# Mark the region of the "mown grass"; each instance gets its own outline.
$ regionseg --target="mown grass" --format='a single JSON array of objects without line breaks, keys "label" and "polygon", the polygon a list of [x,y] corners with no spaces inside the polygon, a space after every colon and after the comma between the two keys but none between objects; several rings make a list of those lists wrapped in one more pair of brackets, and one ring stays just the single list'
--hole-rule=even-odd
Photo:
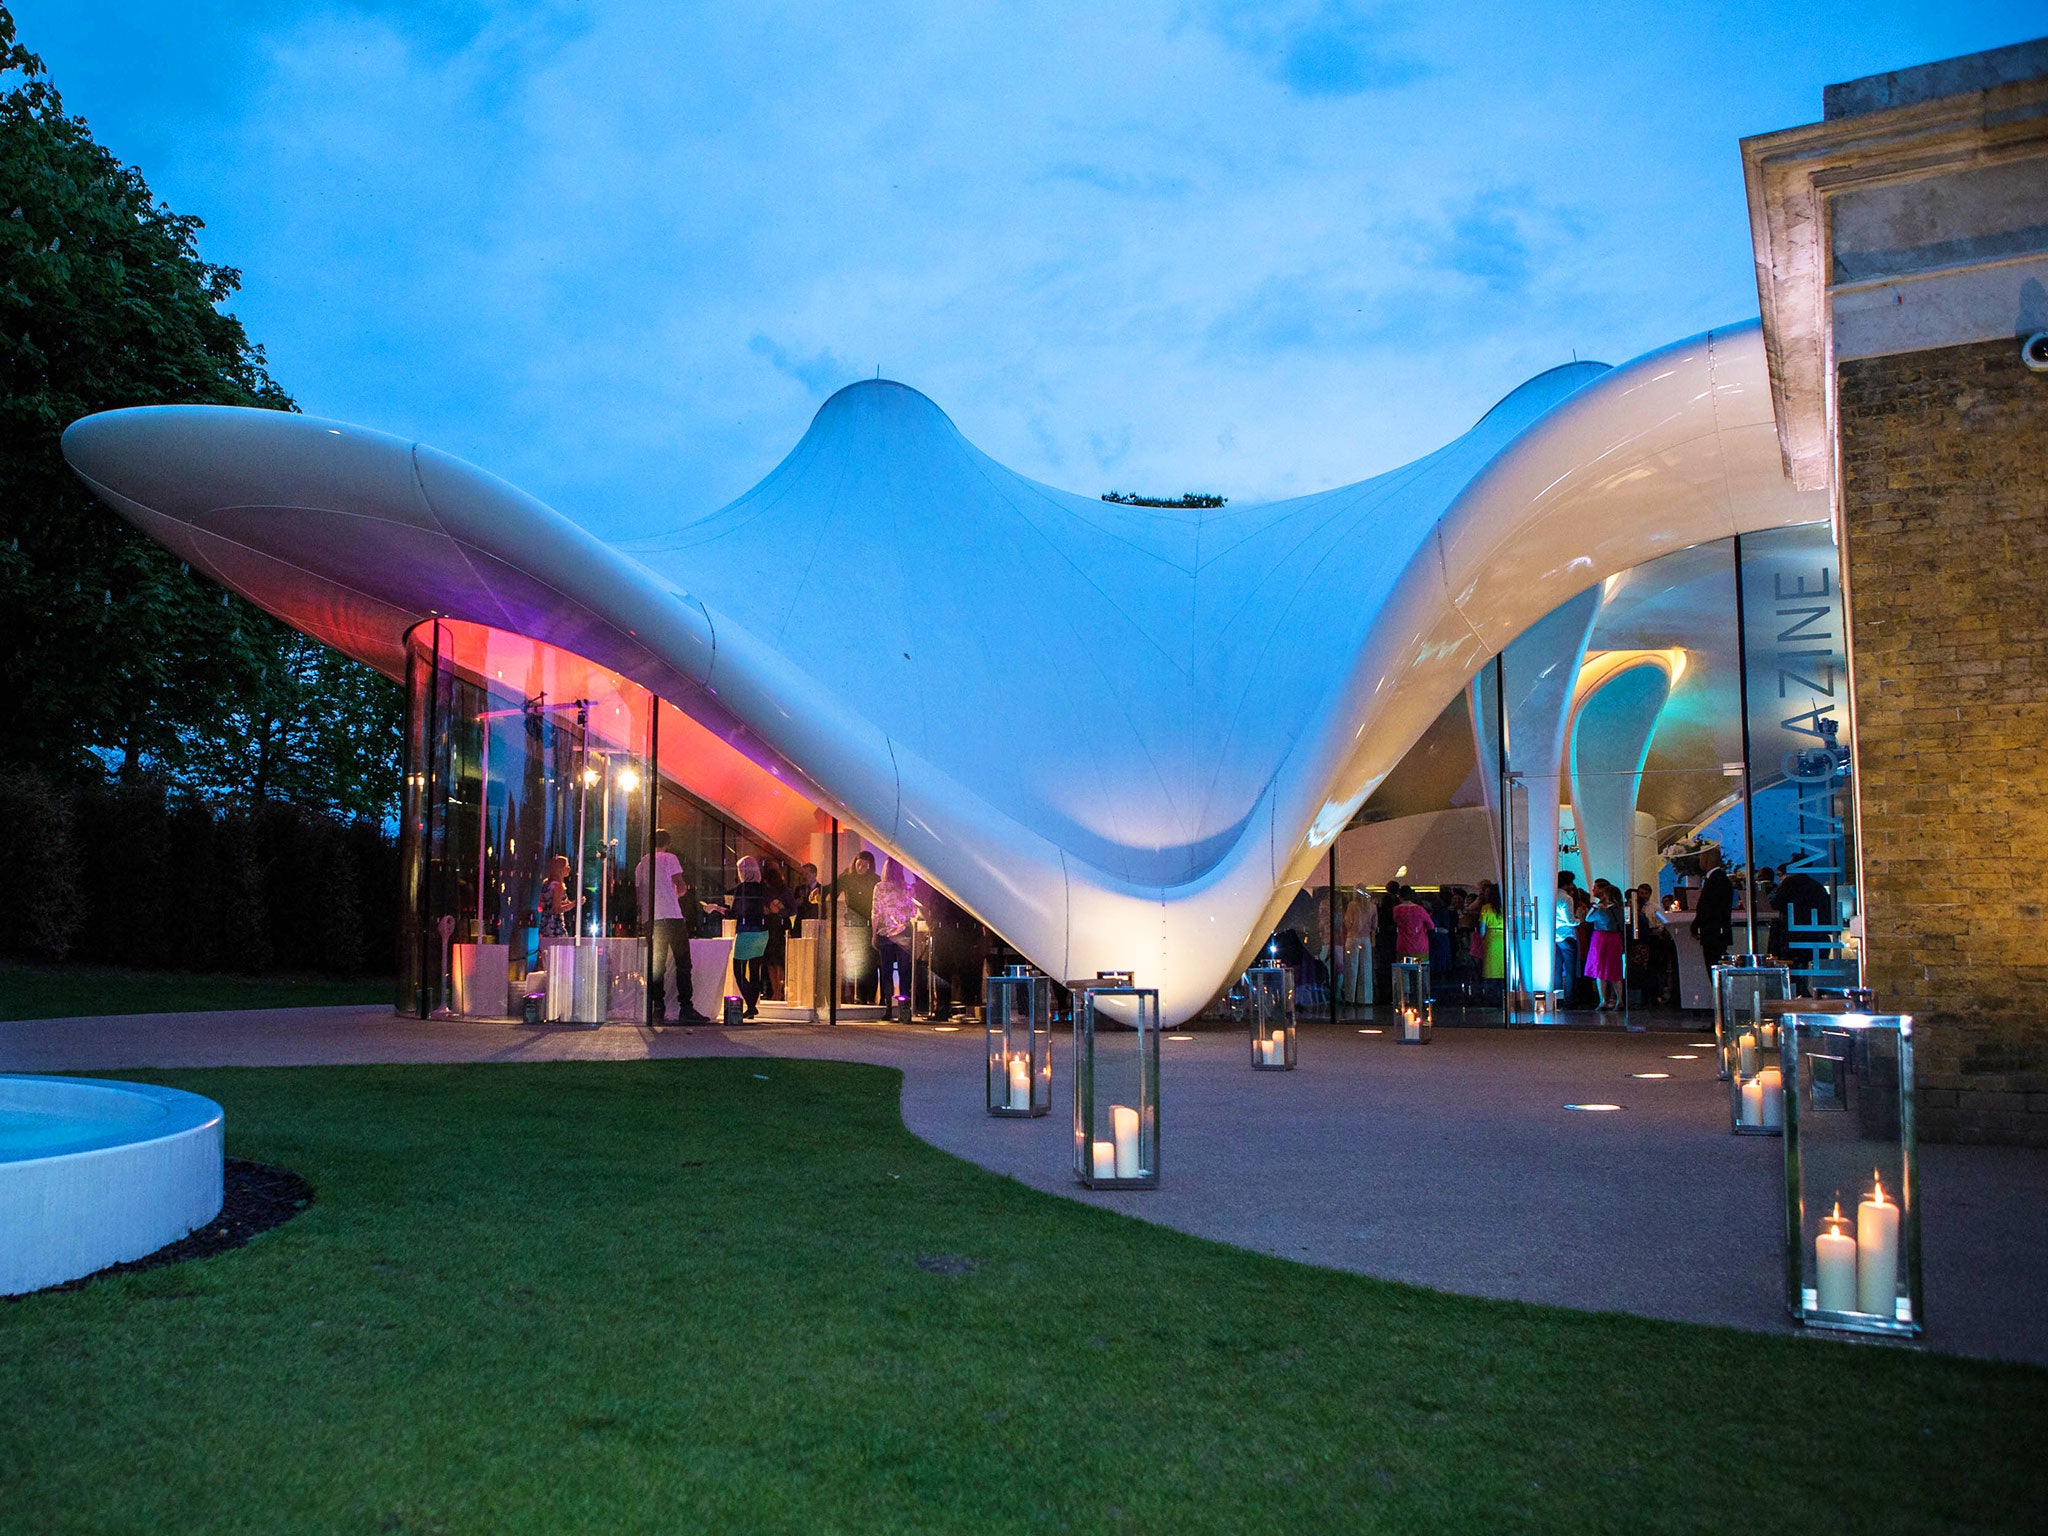
[{"label": "mown grass", "polygon": [[[2026,1530],[2048,1515],[2035,1460],[2048,1419],[2048,1373],[1954,1359],[1453,1297],[1240,1252],[1033,1191],[932,1150],[902,1129],[895,1072],[822,1062],[693,1060],[630,1064],[239,1070],[149,1073],[225,1104],[231,1152],[295,1168],[318,1190],[308,1212],[237,1252],[0,1306],[0,1527],[12,1531],[1415,1531]],[[967,1273],[930,1273],[919,1259],[973,1259]]]},{"label": "mown grass", "polygon": [[345,980],[316,977],[271,977],[138,971],[109,967],[9,965],[0,965],[0,1020],[166,1012],[212,1011],[345,1004],[390,1004],[395,986],[391,979]]}]

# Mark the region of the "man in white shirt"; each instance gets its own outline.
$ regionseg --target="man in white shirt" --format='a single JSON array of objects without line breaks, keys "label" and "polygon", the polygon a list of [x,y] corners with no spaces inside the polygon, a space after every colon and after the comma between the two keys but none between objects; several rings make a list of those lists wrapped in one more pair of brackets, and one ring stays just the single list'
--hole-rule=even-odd
[{"label": "man in white shirt", "polygon": [[651,921],[652,950],[649,980],[650,1019],[656,1026],[666,1022],[666,975],[671,957],[676,967],[679,1021],[686,1024],[710,1022],[694,1009],[688,923],[684,917],[693,893],[679,860],[669,849],[670,837],[666,829],[654,832],[653,851],[640,860],[635,873],[642,911]]}]

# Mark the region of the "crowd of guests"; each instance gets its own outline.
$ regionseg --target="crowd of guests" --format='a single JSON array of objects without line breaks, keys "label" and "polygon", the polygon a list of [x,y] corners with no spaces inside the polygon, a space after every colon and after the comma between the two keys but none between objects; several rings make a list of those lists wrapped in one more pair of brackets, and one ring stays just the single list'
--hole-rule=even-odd
[{"label": "crowd of guests", "polygon": [[[1501,1003],[1506,967],[1506,917],[1495,882],[1425,891],[1396,880],[1378,894],[1359,887],[1339,896],[1332,935],[1327,898],[1306,902],[1276,937],[1275,958],[1294,969],[1305,1006],[1327,1004],[1326,987],[1335,986],[1339,1004],[1366,1004],[1388,996],[1391,967],[1396,960],[1420,960],[1430,964],[1434,997],[1488,1007]],[[1561,1008],[1623,1011],[1632,991],[1643,1006],[1678,1006],[1678,958],[1655,891],[1646,883],[1628,891],[1602,878],[1582,888],[1573,873],[1560,874],[1555,900],[1556,963],[1554,977]]]},{"label": "crowd of guests", "polygon": [[[802,935],[804,922],[822,916],[822,892],[814,864],[748,856],[737,860],[734,883],[714,899],[704,899],[672,847],[668,831],[656,831],[651,851],[637,864],[630,895],[634,907],[649,914],[652,948],[649,984],[651,1017],[665,1021],[667,976],[674,968],[681,1023],[703,1022],[692,1001],[691,937],[718,935],[727,919],[734,924],[734,971],[746,1018],[756,1018],[760,999],[783,991],[788,938]],[[557,897],[552,882],[543,888],[543,933],[549,904]]]},{"label": "crowd of guests", "polygon": [[1326,1005],[1332,985],[1341,1004],[1362,1005],[1387,996],[1392,964],[1398,959],[1419,959],[1431,965],[1433,996],[1499,1002],[1505,972],[1506,922],[1497,885],[1489,880],[1474,890],[1455,886],[1427,893],[1395,881],[1379,894],[1360,888],[1339,895],[1333,936],[1328,900],[1308,898],[1294,922],[1284,923],[1275,940],[1275,958],[1295,971],[1299,996],[1307,1006]]},{"label": "crowd of guests", "polygon": [[1662,907],[1654,889],[1646,883],[1627,891],[1602,878],[1595,878],[1589,888],[1580,888],[1572,871],[1559,873],[1555,901],[1555,984],[1562,1008],[1620,1012],[1629,1006],[1625,988],[1633,986],[1644,1006],[1678,1006],[1678,959],[1674,941],[1661,919]]},{"label": "crowd of guests", "polygon": [[[731,887],[708,899],[698,891],[663,830],[655,832],[652,851],[638,863],[630,893],[615,897],[615,910],[649,910],[652,936],[650,1006],[653,1017],[666,1019],[667,975],[674,969],[682,1023],[702,1021],[692,1004],[690,938],[718,936],[727,922],[732,924],[734,974],[746,1019],[756,1018],[761,999],[786,997],[788,942],[803,935],[805,922],[826,919],[834,888],[839,898],[839,974],[847,1002],[894,1004],[911,996],[913,978],[925,988],[924,1002],[941,1018],[977,1001],[991,942],[982,926],[928,884],[918,882],[894,859],[879,868],[874,854],[862,850],[833,888],[820,883],[817,866],[772,856],[739,858]],[[567,889],[567,860],[556,860],[543,887],[540,920],[544,936],[552,920],[556,934],[574,901]]]}]

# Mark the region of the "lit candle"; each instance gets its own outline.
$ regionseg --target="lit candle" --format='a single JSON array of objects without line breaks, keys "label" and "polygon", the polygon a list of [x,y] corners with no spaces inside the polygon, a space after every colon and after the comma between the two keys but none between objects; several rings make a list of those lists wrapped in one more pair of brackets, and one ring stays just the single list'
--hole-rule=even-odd
[{"label": "lit candle", "polygon": [[1859,1204],[1857,1223],[1857,1310],[1891,1319],[1896,1318],[1897,1258],[1900,1206],[1886,1200],[1880,1179],[1874,1170],[1873,1194]]},{"label": "lit candle", "polygon": [[1858,1310],[1858,1243],[1845,1231],[1846,1223],[1837,1200],[1833,1215],[1825,1219],[1826,1230],[1818,1237],[1816,1244],[1817,1283],[1815,1304],[1822,1311],[1843,1312]]},{"label": "lit candle", "polygon": [[1027,1056],[1018,1053],[1009,1058],[1008,1074],[1009,1092],[1009,1107],[1014,1110],[1029,1110],[1031,1101],[1031,1089],[1030,1064]]},{"label": "lit candle", "polygon": [[1286,1062],[1285,1035],[1276,1034],[1267,1042],[1270,1053],[1270,1061],[1272,1065],[1285,1067]]},{"label": "lit candle", "polygon": [[1140,1171],[1139,1148],[1139,1114],[1134,1108],[1113,1104],[1110,1111],[1113,1136],[1115,1176],[1119,1178],[1137,1178]]},{"label": "lit candle", "polygon": [[1745,1030],[1737,1039],[1739,1073],[1745,1078],[1754,1076],[1757,1069],[1757,1035]]},{"label": "lit candle", "polygon": [[1783,1122],[1783,1106],[1782,1071],[1776,1067],[1766,1067],[1758,1075],[1756,1080],[1761,1090],[1760,1113],[1762,1126],[1769,1129],[1781,1129]]},{"label": "lit candle", "polygon": [[1759,1128],[1763,1123],[1763,1085],[1759,1079],[1753,1078],[1743,1082],[1740,1091],[1740,1125]]},{"label": "lit candle", "polygon": [[1418,1012],[1412,1009],[1403,1009],[1403,1040],[1411,1042],[1418,1042],[1420,1038],[1420,1017]]},{"label": "lit candle", "polygon": [[1097,1179],[1107,1179],[1115,1176],[1115,1146],[1113,1142],[1096,1140],[1092,1144],[1092,1159],[1093,1177]]}]

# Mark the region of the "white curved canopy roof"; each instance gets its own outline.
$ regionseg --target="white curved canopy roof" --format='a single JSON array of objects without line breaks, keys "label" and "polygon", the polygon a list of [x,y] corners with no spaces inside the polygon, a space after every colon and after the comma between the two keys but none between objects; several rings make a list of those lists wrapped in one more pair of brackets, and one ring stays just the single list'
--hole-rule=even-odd
[{"label": "white curved canopy roof", "polygon": [[519,631],[578,652],[658,691],[753,758],[907,859],[1055,976],[1128,968],[1159,989],[1168,1022],[1196,1012],[1236,970],[1332,835],[1488,657],[1575,592],[1663,552],[1742,531],[1824,518],[1826,503],[1783,478],[1757,325],[1684,341],[1617,370],[1581,363],[1538,376],[1438,453],[1361,483],[1287,501],[1184,511],[1109,504],[1028,481],[980,453],[917,391],[879,380],[841,390],[778,469],[736,502],[659,538],[611,547],[489,474],[419,444],[308,417],[213,407],[150,407],[85,418],[65,434],[66,457],[101,496],[194,564],[311,634],[395,672],[406,628],[434,613]]}]

